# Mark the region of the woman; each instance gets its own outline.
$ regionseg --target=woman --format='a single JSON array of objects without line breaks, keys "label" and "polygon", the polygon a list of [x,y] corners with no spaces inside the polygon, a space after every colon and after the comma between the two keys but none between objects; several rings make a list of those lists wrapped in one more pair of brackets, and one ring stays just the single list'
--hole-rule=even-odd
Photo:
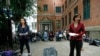
[{"label": "woman", "polygon": [[21,18],[20,21],[20,23],[18,27],[18,32],[20,44],[20,51],[21,55],[20,53],[21,56],[23,52],[23,48],[25,44],[28,52],[28,55],[32,55],[30,53],[29,40],[29,26],[27,24],[25,19],[23,18]]},{"label": "woman", "polygon": [[53,31],[50,31],[49,34],[49,40],[52,41],[53,41],[54,36]]},{"label": "woman", "polygon": [[59,40],[60,42],[63,36],[62,31],[60,29],[58,33],[59,35]]},{"label": "woman", "polygon": [[70,36],[70,52],[69,56],[74,56],[74,48],[76,48],[76,56],[81,56],[81,52],[82,44],[82,36],[85,32],[84,24],[82,23],[81,22],[81,16],[78,14],[77,14],[73,17],[73,21],[75,21],[70,25],[69,29],[69,33],[74,33],[75,35],[74,36]]},{"label": "woman", "polygon": [[46,31],[44,31],[43,36],[44,41],[48,41],[49,37],[48,32]]},{"label": "woman", "polygon": [[63,33],[63,37],[66,41],[66,30],[64,29]]}]

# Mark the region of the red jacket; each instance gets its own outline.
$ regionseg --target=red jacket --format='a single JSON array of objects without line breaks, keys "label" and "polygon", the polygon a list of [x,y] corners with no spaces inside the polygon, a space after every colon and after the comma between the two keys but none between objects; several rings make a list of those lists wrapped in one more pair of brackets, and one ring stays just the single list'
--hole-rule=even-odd
[{"label": "red jacket", "polygon": [[71,40],[82,40],[83,39],[82,36],[85,32],[85,28],[83,23],[79,23],[77,27],[74,27],[74,23],[72,23],[69,28],[69,32],[74,33],[80,34],[76,37],[71,36],[70,39]]}]

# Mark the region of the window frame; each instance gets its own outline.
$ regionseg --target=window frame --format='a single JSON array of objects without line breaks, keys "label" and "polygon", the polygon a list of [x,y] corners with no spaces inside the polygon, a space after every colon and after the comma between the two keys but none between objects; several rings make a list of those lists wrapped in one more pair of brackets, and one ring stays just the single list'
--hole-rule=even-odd
[{"label": "window frame", "polygon": [[85,20],[90,18],[90,0],[84,0],[83,3],[83,19]]},{"label": "window frame", "polygon": [[78,7],[77,5],[74,9],[74,15],[77,14],[78,14]]},{"label": "window frame", "polygon": [[71,24],[71,12],[69,12],[68,16],[69,14],[69,24]]},{"label": "window frame", "polygon": [[43,11],[48,11],[48,4],[44,4],[43,7]]},{"label": "window frame", "polygon": [[[62,7],[60,6],[56,6],[56,12],[55,10],[56,13],[62,13]],[[57,12],[57,8],[60,8],[60,12],[59,11],[59,9]]]}]

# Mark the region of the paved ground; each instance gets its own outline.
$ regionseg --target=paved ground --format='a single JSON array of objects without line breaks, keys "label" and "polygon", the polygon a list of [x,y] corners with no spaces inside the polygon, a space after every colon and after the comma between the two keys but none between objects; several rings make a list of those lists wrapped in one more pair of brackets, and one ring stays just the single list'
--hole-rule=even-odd
[{"label": "paved ground", "polygon": [[[35,43],[30,43],[32,56],[43,56],[43,50],[44,48],[55,47],[58,53],[58,56],[69,56],[69,41],[67,41],[63,40],[65,41],[55,42],[57,41],[49,42],[51,41],[45,42],[40,41]],[[88,45],[89,44],[84,42],[84,48],[83,46],[84,51],[82,51],[82,56],[100,56],[100,47]],[[27,52],[25,49],[23,56],[27,56]]]}]

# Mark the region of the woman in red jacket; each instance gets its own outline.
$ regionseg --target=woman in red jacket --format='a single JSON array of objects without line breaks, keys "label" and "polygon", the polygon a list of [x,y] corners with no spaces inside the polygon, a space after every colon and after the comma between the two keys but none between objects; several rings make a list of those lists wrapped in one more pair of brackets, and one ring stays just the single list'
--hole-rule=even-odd
[{"label": "woman in red jacket", "polygon": [[71,25],[70,23],[69,29],[69,33],[74,33],[73,37],[71,34],[70,37],[70,52],[69,56],[74,56],[74,48],[76,48],[76,56],[81,56],[81,52],[82,44],[82,36],[85,32],[85,28],[83,23],[79,22],[81,21],[81,16],[78,14],[77,14],[73,17],[73,21],[74,21]]}]

